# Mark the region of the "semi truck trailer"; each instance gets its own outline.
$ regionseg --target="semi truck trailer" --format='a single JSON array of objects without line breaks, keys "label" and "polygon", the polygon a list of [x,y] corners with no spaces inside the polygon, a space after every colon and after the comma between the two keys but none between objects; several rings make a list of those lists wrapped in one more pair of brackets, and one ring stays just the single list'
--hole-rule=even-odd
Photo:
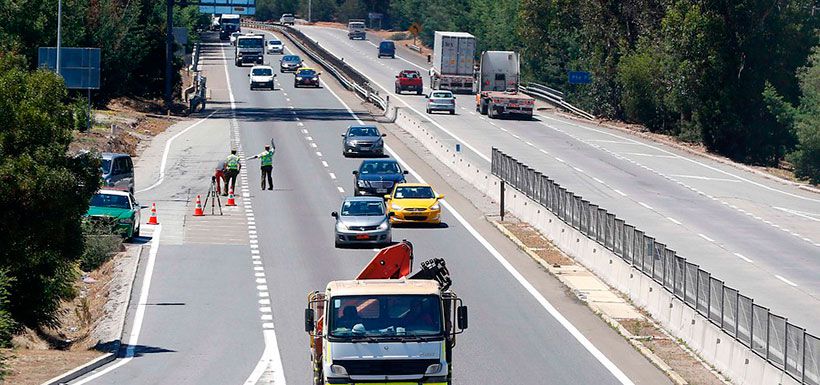
[{"label": "semi truck trailer", "polygon": [[486,114],[491,118],[496,118],[505,115],[518,115],[529,119],[533,116],[534,99],[528,95],[519,92],[520,78],[520,65],[518,53],[510,51],[486,51],[481,54],[478,76],[478,91],[476,95],[476,110],[482,114]]},{"label": "semi truck trailer", "polygon": [[433,89],[449,90],[453,92],[472,94],[474,90],[474,65],[476,41],[473,35],[463,32],[456,32],[434,31],[433,65],[430,76],[430,84]]}]

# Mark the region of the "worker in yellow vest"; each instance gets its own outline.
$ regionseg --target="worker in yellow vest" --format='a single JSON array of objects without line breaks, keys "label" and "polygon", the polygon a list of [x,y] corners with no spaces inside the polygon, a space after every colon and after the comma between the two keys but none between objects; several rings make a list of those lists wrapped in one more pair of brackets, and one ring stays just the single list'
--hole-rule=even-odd
[{"label": "worker in yellow vest", "polygon": [[266,190],[266,179],[267,181],[267,190],[273,190],[272,172],[273,156],[276,149],[271,149],[271,145],[265,145],[265,151],[262,152],[247,159],[247,160],[259,158],[261,166],[261,186],[262,190]]},{"label": "worker in yellow vest", "polygon": [[[230,154],[225,160],[225,170],[224,174],[225,184],[225,189],[222,193],[223,196],[227,196],[229,191],[233,191],[235,189],[235,185],[236,179],[241,169],[240,157],[237,155],[237,150],[233,149]],[[228,188],[230,183],[230,189]]]}]

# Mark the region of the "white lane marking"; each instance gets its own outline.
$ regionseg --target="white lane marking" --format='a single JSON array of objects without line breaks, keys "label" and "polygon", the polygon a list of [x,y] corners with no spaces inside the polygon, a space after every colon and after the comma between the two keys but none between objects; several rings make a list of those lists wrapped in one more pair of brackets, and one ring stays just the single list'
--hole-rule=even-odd
[{"label": "white lane marking", "polygon": [[309,141],[313,141],[313,138],[310,136],[306,136],[306,139]]},{"label": "white lane marking", "polygon": [[259,299],[258,302],[261,305],[267,305],[271,304],[271,303],[270,299]]},{"label": "white lane marking", "polygon": [[741,181],[736,179],[718,178],[701,176],[693,175],[689,175],[673,174],[669,176],[674,177],[692,179],[711,181],[720,181],[727,182],[740,183]]},{"label": "white lane marking", "polygon": [[[301,122],[297,122],[297,126],[302,127],[305,125]],[[305,131],[306,133],[306,130],[302,130]]]},{"label": "white lane marking", "polygon": [[584,170],[577,167],[573,167],[575,166],[571,167],[576,171],[581,173],[585,173]]},{"label": "white lane marking", "polygon": [[330,174],[329,172],[330,178],[335,180],[336,179],[336,175],[335,174],[331,172]]},{"label": "white lane marking", "polygon": [[614,191],[620,195],[625,197],[628,195],[626,194],[621,191],[617,189],[613,189],[613,191]]},{"label": "white lane marking", "polygon": [[590,139],[587,141],[594,142],[606,143],[617,144],[636,144],[634,143],[624,141],[606,140],[600,139]]},{"label": "white lane marking", "polygon": [[818,222],[820,222],[820,219],[813,217],[813,215],[816,216],[820,216],[820,214],[812,213],[801,211],[794,210],[781,207],[776,207],[776,206],[772,208],[774,208],[778,210],[798,216],[807,219]]},{"label": "white lane marking", "polygon": [[593,181],[594,180],[599,183],[604,184],[606,183],[600,179],[596,177],[593,177]]},{"label": "white lane marking", "polygon": [[112,365],[94,374],[79,380],[73,384],[78,385],[87,383],[96,379],[126,364],[132,360],[134,356],[145,314],[153,271],[160,242],[161,231],[162,229],[161,224],[155,226],[152,234],[151,245],[140,292],[139,300],[136,311],[126,350],[125,357]]},{"label": "white lane marking", "polygon": [[698,233],[698,237],[699,236],[704,239],[710,242],[715,242],[714,239],[711,238],[701,233]]},{"label": "white lane marking", "polygon": [[[624,373],[601,352],[568,320],[525,278],[476,230],[446,201],[441,201],[441,203],[483,247],[521,284],[529,294],[533,296],[551,316],[557,320],[564,328],[616,378],[624,385],[632,385],[633,383]],[[389,147],[385,144],[385,149],[415,178],[421,183],[425,183],[423,178]],[[359,123],[363,124],[344,101],[330,88],[326,88],[347,110]]]},{"label": "white lane marking", "polygon": [[141,193],[152,189],[160,185],[164,181],[165,175],[165,169],[167,164],[167,160],[170,148],[174,140],[205,121],[215,114],[220,110],[215,110],[205,117],[192,124],[178,133],[174,135],[166,141],[159,170],[160,174],[156,182],[148,187],[137,191],[134,193]]},{"label": "white lane marking", "polygon": [[626,155],[641,156],[645,157],[666,158],[678,158],[678,156],[665,155],[657,154],[641,153],[627,152],[622,154]]},{"label": "white lane marking", "polygon": [[649,205],[643,202],[636,202],[640,205],[650,210],[653,210],[653,208]]},{"label": "white lane marking", "polygon": [[267,306],[262,306],[264,307],[259,307],[259,311],[263,313],[268,313],[272,312],[272,308]]},{"label": "white lane marking", "polygon": [[750,259],[739,253],[734,253],[734,255],[749,263],[753,263],[754,262]]},{"label": "white lane marking", "polygon": [[683,224],[679,221],[671,217],[666,217],[666,219],[678,225],[679,225]]},{"label": "white lane marking", "polygon": [[323,167],[328,168],[329,166],[329,164],[325,161],[320,162],[322,163]]},{"label": "white lane marking", "polygon": [[557,157],[554,157],[554,159],[561,163],[565,163],[566,162],[562,159]]},{"label": "white lane marking", "polygon": [[779,275],[775,274],[775,277],[780,280],[791,286],[795,287],[799,286],[797,284]]},{"label": "white lane marking", "polygon": [[307,129],[303,129],[300,131],[304,134],[308,134],[308,130]]},{"label": "white lane marking", "polygon": [[342,187],[338,186],[337,185],[337,189],[340,193],[344,193],[345,191]]},{"label": "white lane marking", "polygon": [[312,142],[311,141],[310,145],[312,148],[316,148],[318,147],[316,143]]},{"label": "white lane marking", "polygon": [[322,153],[317,151],[316,154],[318,157],[322,157],[323,156]]}]

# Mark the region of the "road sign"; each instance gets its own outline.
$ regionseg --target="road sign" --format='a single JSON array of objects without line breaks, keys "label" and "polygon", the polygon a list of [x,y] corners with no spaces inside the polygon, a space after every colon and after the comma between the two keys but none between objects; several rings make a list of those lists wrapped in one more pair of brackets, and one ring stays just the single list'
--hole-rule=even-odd
[{"label": "road sign", "polygon": [[[60,57],[60,75],[63,77],[66,87],[70,89],[100,89],[100,66],[101,52],[99,48],[88,48],[84,47],[76,48],[68,48],[62,47]],[[56,71],[56,57],[57,51],[56,47],[39,47],[38,52],[38,67],[45,68],[52,71]]]},{"label": "road sign", "polygon": [[568,71],[568,79],[570,84],[587,84],[591,83],[591,75],[589,72],[577,71]]},{"label": "road sign", "polygon": [[422,29],[421,25],[417,22],[413,22],[408,29],[409,32],[415,36],[418,36],[420,33]]},{"label": "road sign", "polygon": [[200,13],[213,14],[228,14],[251,15],[255,15],[255,6],[256,0],[199,0],[199,7]]}]

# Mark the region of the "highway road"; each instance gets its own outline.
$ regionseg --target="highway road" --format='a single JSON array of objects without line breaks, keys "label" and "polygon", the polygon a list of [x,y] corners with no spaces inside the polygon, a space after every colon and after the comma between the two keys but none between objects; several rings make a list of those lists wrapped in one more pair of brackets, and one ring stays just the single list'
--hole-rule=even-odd
[{"label": "highway road", "polygon": [[[347,126],[368,118],[354,97],[329,82],[319,89],[294,89],[290,74],[281,74],[276,91],[249,91],[246,83],[250,68],[232,66],[230,45],[207,44],[202,60],[213,96],[201,121],[177,127],[154,143],[137,164],[139,199],[145,203],[156,200],[160,209],[160,226],[154,230],[149,254],[141,264],[128,317],[125,356],[72,384],[308,384],[312,379],[302,318],[308,291],[323,289],[329,280],[353,278],[375,253],[372,249],[334,249],[333,220],[330,215],[352,189],[352,172],[361,160],[342,157],[340,135]],[[412,240],[417,259],[445,257],[454,282],[454,289],[470,308],[470,328],[460,337],[455,353],[455,384],[669,384],[667,377],[585,307],[566,294],[560,284],[483,219],[483,215],[432,170],[438,166],[425,164],[392,137],[386,138],[417,181],[421,177],[447,196],[442,228],[396,228],[392,237]],[[205,193],[213,165],[236,145],[246,158],[262,150],[272,139],[276,145],[274,191],[260,191],[258,161],[246,162],[238,193],[238,207],[226,208],[224,216],[192,217],[192,195]]]},{"label": "highway road", "polygon": [[[458,112],[457,116],[437,115],[429,117],[440,130],[441,139],[461,143],[466,152],[488,168],[492,145],[548,176],[569,190],[606,209],[655,238],[743,294],[815,334],[820,333],[820,213],[820,195],[754,173],[617,130],[540,111],[532,121],[510,120],[492,120],[475,112],[474,96],[462,95],[457,97]],[[424,97],[412,95],[397,95],[393,92],[394,76],[402,69],[417,69],[426,75],[429,66],[423,58],[401,46],[395,59],[376,57],[378,38],[372,36],[366,41],[349,41],[344,30],[326,27],[296,26],[305,34],[367,76],[383,95],[389,95],[392,105],[412,109],[424,115]]]}]

